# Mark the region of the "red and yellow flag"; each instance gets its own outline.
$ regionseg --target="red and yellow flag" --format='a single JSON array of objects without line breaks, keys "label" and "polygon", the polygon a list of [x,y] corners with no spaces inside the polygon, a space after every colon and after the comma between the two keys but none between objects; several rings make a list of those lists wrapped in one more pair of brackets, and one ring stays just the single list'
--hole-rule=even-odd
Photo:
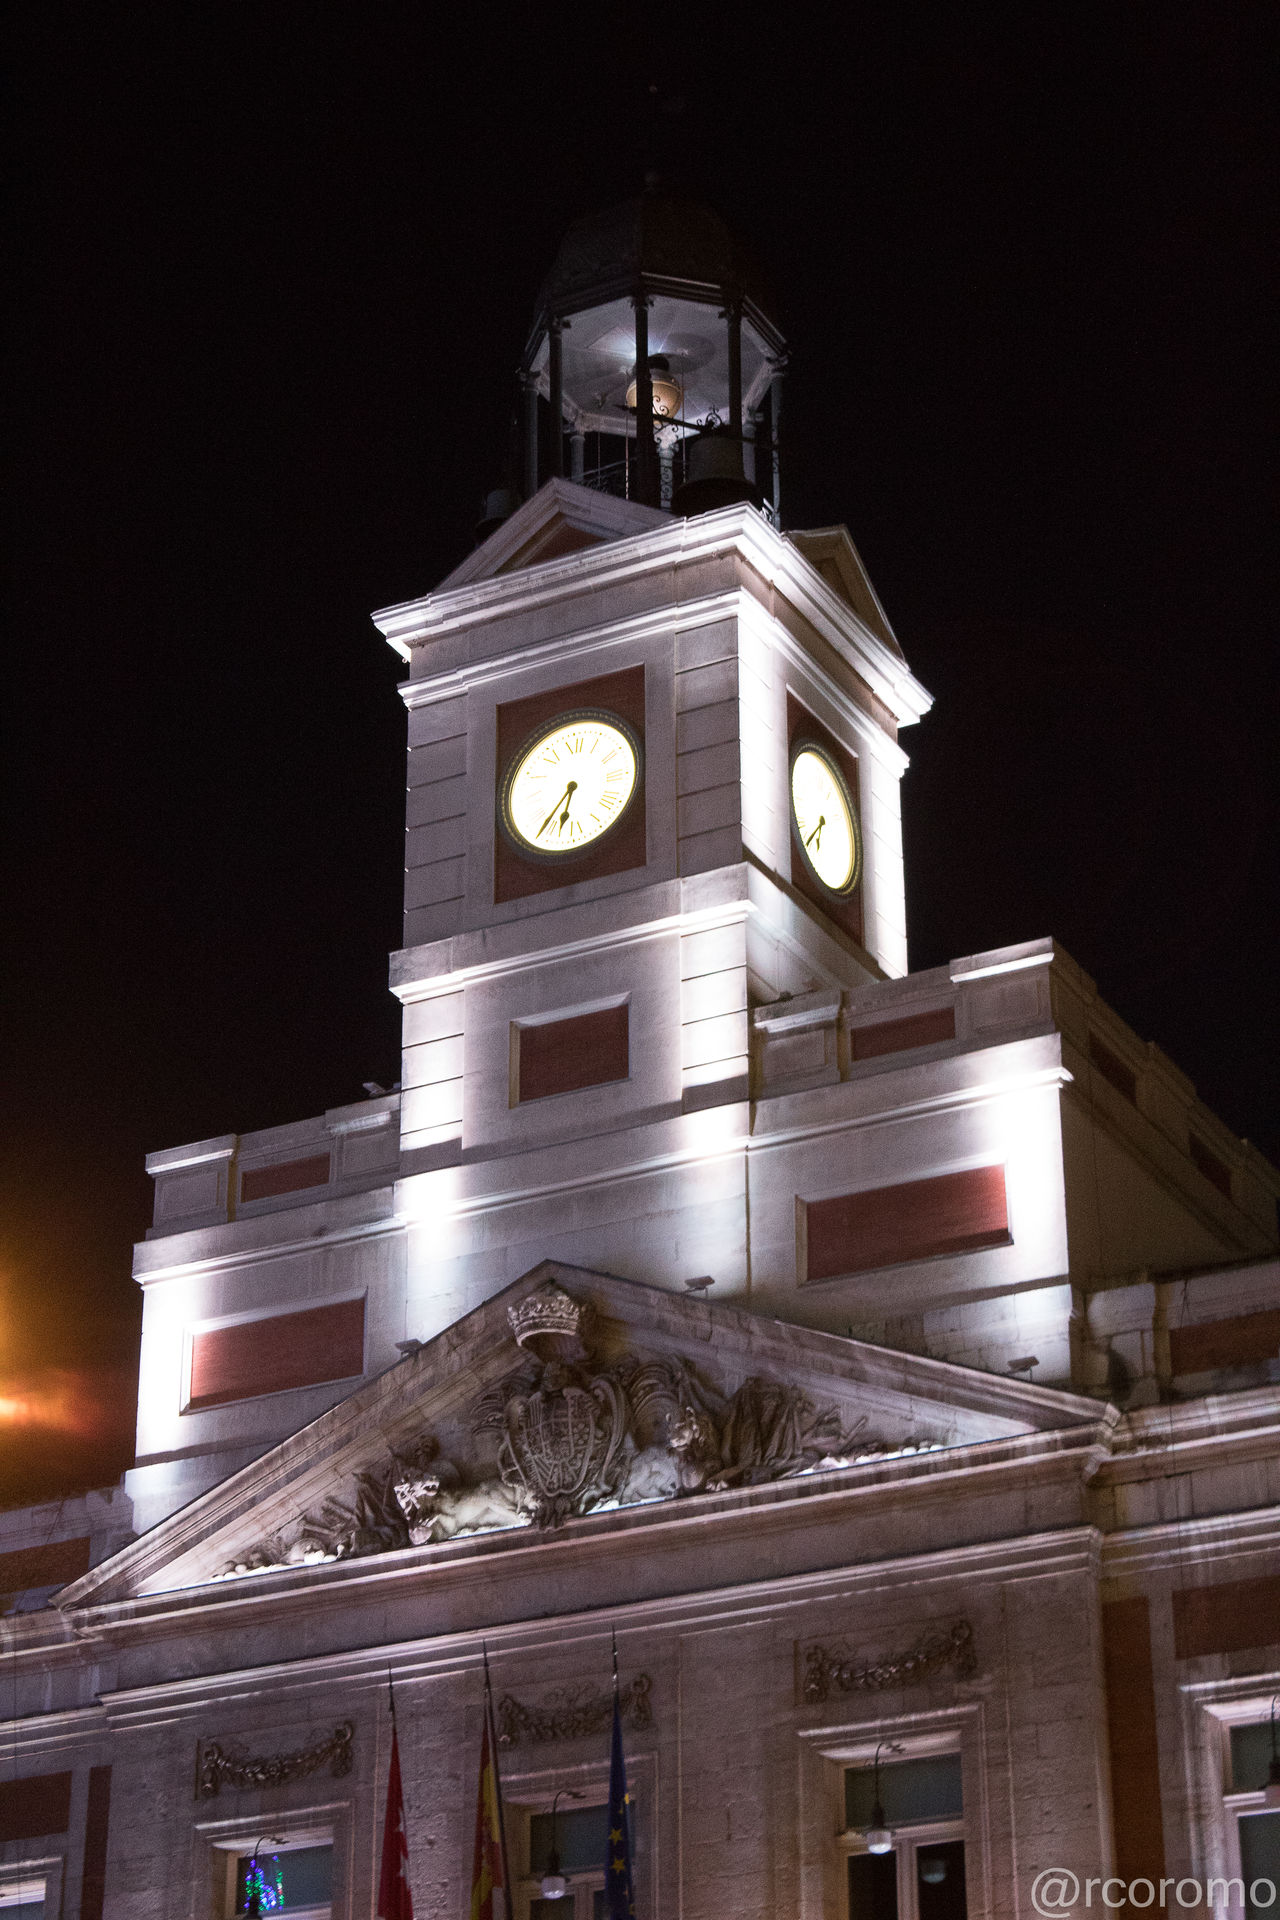
[{"label": "red and yellow flag", "polygon": [[469,1920],[511,1920],[510,1881],[507,1867],[504,1825],[492,1704],[486,1675],[485,1707],[476,1816],[473,1875]]}]

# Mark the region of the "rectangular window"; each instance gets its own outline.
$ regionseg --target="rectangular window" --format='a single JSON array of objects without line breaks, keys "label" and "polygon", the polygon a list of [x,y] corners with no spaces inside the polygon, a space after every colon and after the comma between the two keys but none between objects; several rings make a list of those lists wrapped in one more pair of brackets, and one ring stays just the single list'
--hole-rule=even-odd
[{"label": "rectangular window", "polygon": [[1266,1808],[1263,1798],[1269,1783],[1276,1744],[1269,1716],[1266,1721],[1230,1728],[1230,1789],[1225,1797],[1230,1851],[1227,1872],[1238,1877],[1244,1884],[1235,1898],[1227,1902],[1227,1910],[1245,1920],[1262,1920],[1273,1911],[1274,1898],[1255,1902],[1250,1897],[1257,1881],[1280,1889],[1280,1810]]},{"label": "rectangular window", "polygon": [[46,1883],[43,1877],[29,1878],[8,1882],[0,1881],[0,1913],[4,1920],[45,1920]]},{"label": "rectangular window", "polygon": [[1280,1811],[1252,1810],[1238,1813],[1238,1837],[1241,1873],[1245,1891],[1244,1913],[1248,1920],[1262,1920],[1273,1911],[1274,1898],[1255,1903],[1250,1896],[1257,1881],[1262,1880],[1274,1888],[1280,1888]]},{"label": "rectangular window", "polygon": [[330,1912],[332,1887],[332,1843],[282,1846],[273,1851],[234,1856],[234,1903],[230,1909],[231,1917],[248,1913],[250,1899],[256,1883],[262,1915],[281,1913],[291,1920],[326,1920]]},{"label": "rectangular window", "polygon": [[[517,1912],[527,1915],[528,1920],[607,1920],[607,1897],[603,1886],[608,1843],[608,1804],[580,1807],[561,1803],[556,1811],[553,1828],[551,1812],[530,1813],[525,1821],[522,1884],[517,1890]],[[548,1899],[541,1894],[541,1878],[550,1870],[553,1849],[568,1887],[562,1897]],[[637,1813],[633,1794],[632,1817],[634,1823]]]},{"label": "rectangular window", "polygon": [[1193,1163],[1205,1178],[1230,1200],[1232,1196],[1231,1170],[1192,1132],[1188,1138],[1188,1153]]},{"label": "rectangular window", "polygon": [[[879,1771],[880,1799],[886,1822],[891,1828],[962,1816],[961,1758],[958,1752],[882,1764]],[[873,1769],[851,1768],[845,1774],[847,1828],[870,1828],[874,1809],[875,1775]]]},{"label": "rectangular window", "polygon": [[326,1152],[294,1161],[243,1170],[240,1184],[240,1199],[244,1204],[327,1185],[330,1177],[330,1154]]},{"label": "rectangular window", "polygon": [[1089,1057],[1092,1064],[1105,1080],[1110,1084],[1130,1102],[1136,1104],[1137,1084],[1135,1073],[1092,1033],[1089,1040]]},{"label": "rectangular window", "polygon": [[629,1078],[629,1006],[625,1003],[563,1019],[527,1024],[516,1023],[513,1029],[515,1099],[518,1104]]},{"label": "rectangular window", "polygon": [[[847,1920],[966,1920],[966,1887],[960,1754],[950,1753],[882,1763],[877,1772],[866,1764],[845,1771],[846,1822],[842,1845],[846,1854]],[[887,1838],[888,1850],[871,1852],[868,1843],[878,1827],[877,1847]]]},{"label": "rectangular window", "polygon": [[968,1252],[1010,1243],[1003,1166],[989,1166],[803,1204],[803,1280],[812,1281],[940,1255]]},{"label": "rectangular window", "polygon": [[895,1020],[854,1027],[851,1031],[852,1058],[859,1060],[882,1056],[955,1039],[955,1010],[949,1006]]},{"label": "rectangular window", "polygon": [[364,1300],[359,1298],[289,1314],[276,1315],[195,1334],[192,1343],[191,1380],[187,1411],[194,1411],[264,1394],[328,1382],[362,1374],[364,1363]]}]

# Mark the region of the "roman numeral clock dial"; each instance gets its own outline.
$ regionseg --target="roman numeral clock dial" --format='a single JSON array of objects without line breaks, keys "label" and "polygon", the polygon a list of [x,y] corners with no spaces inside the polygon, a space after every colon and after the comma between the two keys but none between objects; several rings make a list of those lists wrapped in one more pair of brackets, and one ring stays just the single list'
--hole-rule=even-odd
[{"label": "roman numeral clock dial", "polygon": [[861,864],[861,846],[856,814],[845,780],[832,759],[820,748],[806,743],[794,751],[791,764],[791,798],[794,823],[804,861],[820,885],[834,895],[848,895],[857,885]]},{"label": "roman numeral clock dial", "polygon": [[632,729],[615,714],[586,710],[561,716],[522,745],[511,760],[502,786],[501,819],[506,833],[523,855],[553,860],[565,859],[586,850],[619,825],[637,791],[641,747]]}]

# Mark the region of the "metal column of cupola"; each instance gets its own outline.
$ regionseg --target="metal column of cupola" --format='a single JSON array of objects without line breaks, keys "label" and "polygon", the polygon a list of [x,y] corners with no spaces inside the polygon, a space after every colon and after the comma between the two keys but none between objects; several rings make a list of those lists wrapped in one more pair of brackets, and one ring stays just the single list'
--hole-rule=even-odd
[{"label": "metal column of cupola", "polygon": [[785,346],[760,275],[718,215],[705,205],[651,183],[642,195],[570,226],[540,291],[520,374],[522,491],[528,499],[547,478],[560,477],[684,516],[747,500],[779,518],[778,419]]}]

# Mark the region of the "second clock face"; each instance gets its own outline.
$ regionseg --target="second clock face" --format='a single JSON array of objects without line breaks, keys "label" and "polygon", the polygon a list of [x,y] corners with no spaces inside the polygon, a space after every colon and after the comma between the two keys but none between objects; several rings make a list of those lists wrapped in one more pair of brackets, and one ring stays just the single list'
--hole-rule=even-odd
[{"label": "second clock face", "polygon": [[834,894],[848,894],[856,886],[860,869],[860,846],[856,817],[844,779],[828,755],[815,746],[803,746],[793,754],[791,769],[791,796],[793,816],[804,859],[821,885]]},{"label": "second clock face", "polygon": [[502,820],[509,834],[522,851],[553,858],[579,853],[617,826],[637,791],[640,760],[639,742],[617,715],[586,710],[561,716],[519,749],[509,766],[502,794]]}]

